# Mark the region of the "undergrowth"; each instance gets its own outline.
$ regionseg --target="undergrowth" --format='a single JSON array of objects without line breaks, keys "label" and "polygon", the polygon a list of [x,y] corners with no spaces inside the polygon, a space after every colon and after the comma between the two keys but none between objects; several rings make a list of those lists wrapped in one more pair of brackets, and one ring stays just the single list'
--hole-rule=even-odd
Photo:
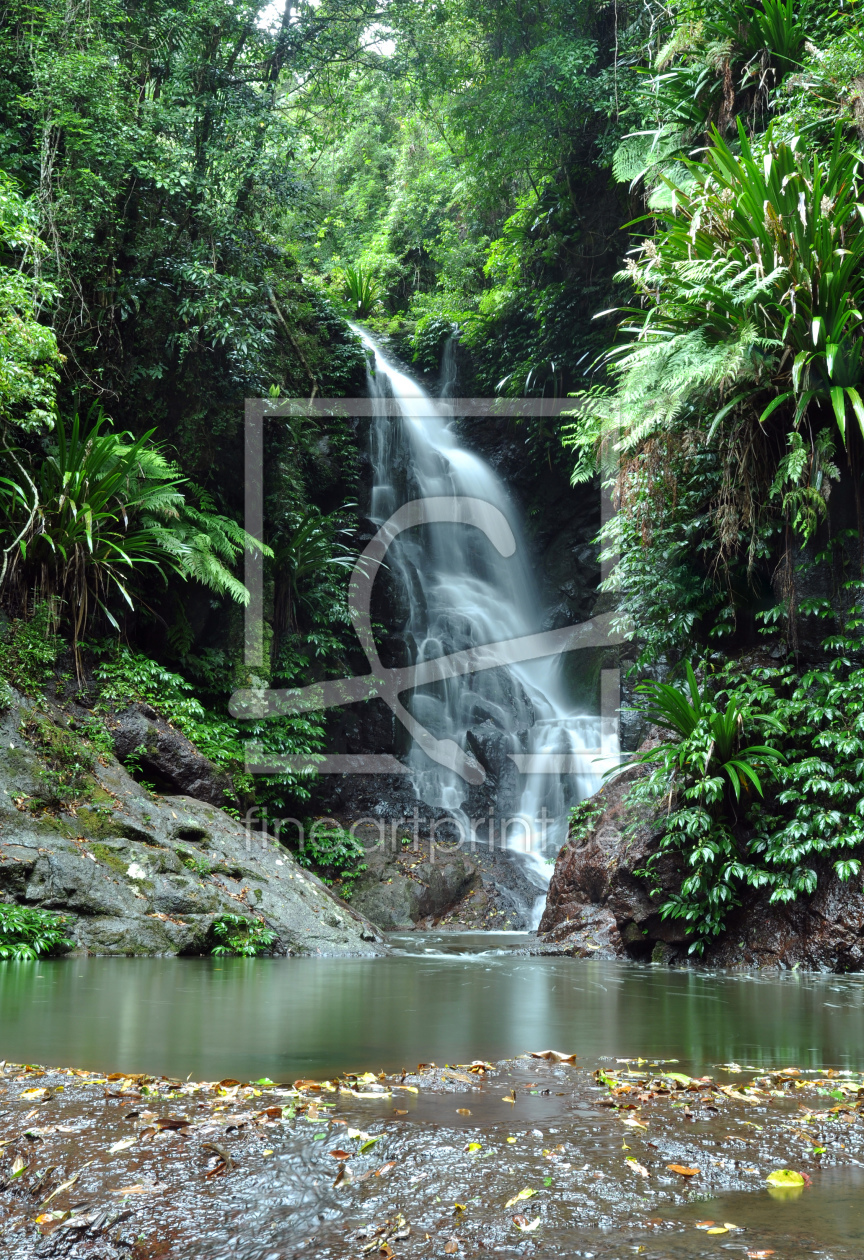
[{"label": "undergrowth", "polygon": [[[661,854],[672,851],[684,856],[686,875],[660,906],[661,917],[685,920],[690,934],[690,953],[699,954],[724,931],[730,909],[740,904],[746,889],[767,889],[769,904],[787,904],[814,893],[821,882],[833,876],[844,882],[860,876],[864,839],[864,675],[860,629],[864,608],[857,606],[843,632],[825,640],[826,663],[800,674],[790,665],[762,665],[744,670],[734,661],[722,668],[699,690],[702,712],[690,734],[668,741],[641,758],[655,763],[651,774],[630,788],[630,801],[653,804],[663,829],[658,851],[642,873],[655,881],[655,895],[661,895],[655,865]],[[735,717],[735,742],[725,763],[719,762],[710,724],[731,711]],[[750,761],[749,771],[733,767],[743,759]]]},{"label": "undergrowth", "polygon": [[0,960],[33,960],[39,957],[64,952],[75,944],[65,936],[66,917],[45,910],[14,904],[0,904]]},{"label": "undergrowth", "polygon": [[248,957],[256,957],[268,951],[277,939],[277,933],[262,923],[236,914],[225,914],[213,921],[212,932],[219,942],[212,947],[211,953],[218,956],[227,955],[236,955]]}]

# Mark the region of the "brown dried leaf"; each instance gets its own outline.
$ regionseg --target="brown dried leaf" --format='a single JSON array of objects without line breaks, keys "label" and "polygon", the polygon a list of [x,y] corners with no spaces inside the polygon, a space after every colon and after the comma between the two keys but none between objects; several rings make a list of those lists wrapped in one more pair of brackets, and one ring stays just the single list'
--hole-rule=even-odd
[{"label": "brown dried leaf", "polygon": [[672,1164],[667,1166],[667,1170],[689,1178],[699,1174],[700,1170],[694,1167],[688,1167],[677,1164]]}]

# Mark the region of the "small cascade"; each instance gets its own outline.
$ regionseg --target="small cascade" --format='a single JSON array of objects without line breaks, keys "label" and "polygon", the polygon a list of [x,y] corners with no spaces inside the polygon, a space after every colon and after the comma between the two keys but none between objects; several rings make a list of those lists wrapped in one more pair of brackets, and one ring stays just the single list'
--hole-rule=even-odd
[{"label": "small cascade", "polygon": [[[405,621],[398,628],[412,663],[540,631],[543,613],[518,510],[502,482],[482,458],[461,446],[448,411],[390,361],[363,328],[354,328],[375,358],[368,382],[370,397],[396,401],[372,421],[370,434],[373,481],[370,516],[378,527],[409,500],[461,496],[485,501],[505,515],[516,541],[515,553],[503,558],[480,530],[461,524],[424,525],[404,531],[388,551],[386,564],[404,597]],[[549,657],[451,678],[415,689],[406,702],[413,716],[437,739],[450,739],[472,754],[487,772],[485,784],[468,784],[459,774],[438,764],[414,744],[407,756],[418,799],[447,812],[462,840],[506,848],[517,854],[538,894],[533,917],[538,922],[551,872],[549,859],[566,837],[569,808],[601,785],[598,757],[601,743],[599,717],[573,714],[567,702],[559,657]],[[445,371],[444,393],[453,387],[453,374]]]}]

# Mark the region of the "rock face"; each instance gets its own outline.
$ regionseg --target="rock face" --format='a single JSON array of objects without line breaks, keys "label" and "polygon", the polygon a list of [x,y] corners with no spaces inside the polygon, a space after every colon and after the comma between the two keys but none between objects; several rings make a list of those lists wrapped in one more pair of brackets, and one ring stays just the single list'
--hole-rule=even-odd
[{"label": "rock face", "polygon": [[[42,747],[27,739],[32,710],[20,697],[0,718],[0,899],[62,912],[70,917],[66,930],[81,951],[98,954],[163,955],[208,952],[214,943],[212,924],[222,914],[238,914],[277,932],[276,953],[372,955],[386,952],[380,932],[361,915],[333,897],[320,880],[301,868],[286,849],[268,836],[252,832],[213,805],[186,795],[152,795],[135,782],[113,756],[90,757],[93,766],[78,782],[74,800],[65,808],[45,809],[46,787],[55,772]],[[67,717],[59,711],[39,714],[40,729],[57,745]],[[86,760],[86,745],[78,744],[79,753]]]},{"label": "rock face", "polygon": [[864,895],[861,877],[842,884],[828,865],[818,870],[819,882],[815,895],[785,906],[771,904],[766,890],[746,890],[741,905],[729,913],[726,930],[698,960],[689,955],[686,928],[681,920],[661,920],[657,908],[682,881],[682,859],[667,853],[654,866],[659,893],[638,873],[657,850],[660,830],[654,817],[637,815],[626,799],[634,780],[648,771],[635,765],[605,786],[593,799],[598,811],[592,823],[562,847],[557,860],[539,930],[540,940],[580,956],[625,957],[663,963],[697,961],[713,967],[775,967],[837,972],[864,970]]},{"label": "rock face", "polygon": [[182,794],[219,806],[226,804],[226,790],[230,785],[227,779],[194,745],[147,704],[137,703],[112,716],[108,722],[117,759],[125,762],[132,756],[138,757],[144,775],[161,790]]},{"label": "rock face", "polygon": [[354,831],[366,848],[366,869],[357,881],[350,904],[387,932],[420,929],[525,929],[531,925],[533,908],[539,894],[517,856],[499,849],[491,851],[481,845],[469,850],[453,844],[431,843],[427,837],[417,838],[408,827],[381,840],[374,824],[359,824]]},{"label": "rock face", "polygon": [[389,862],[387,853],[368,854],[368,871],[350,904],[384,930],[411,930],[421,919],[439,919],[479,883],[478,867],[461,853],[448,854],[438,861],[421,861],[402,865]]}]

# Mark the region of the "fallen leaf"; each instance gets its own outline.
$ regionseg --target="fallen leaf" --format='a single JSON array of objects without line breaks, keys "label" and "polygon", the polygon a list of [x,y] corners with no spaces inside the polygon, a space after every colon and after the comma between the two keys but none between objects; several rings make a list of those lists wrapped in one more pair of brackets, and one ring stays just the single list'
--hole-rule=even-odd
[{"label": "fallen leaf", "polygon": [[44,1207],[55,1197],[62,1192],[72,1187],[76,1182],[80,1174],[80,1170],[69,1179],[57,1187],[52,1193],[47,1196],[41,1205]]},{"label": "fallen leaf", "polygon": [[670,1079],[683,1086],[688,1086],[691,1082],[692,1078],[683,1074],[674,1072],[669,1072],[661,1074],[661,1079]]},{"label": "fallen leaf", "polygon": [[706,1233],[710,1235],[721,1235],[730,1231],[724,1226],[715,1226],[708,1229]]},{"label": "fallen leaf", "polygon": [[466,1108],[456,1108],[457,1114],[464,1115],[471,1115],[471,1111]]},{"label": "fallen leaf", "polygon": [[30,1099],[49,1097],[49,1090],[46,1088],[33,1088],[25,1090],[21,1093],[20,1097]]},{"label": "fallen leaf", "polygon": [[546,1060],[558,1062],[575,1063],[577,1055],[553,1050],[545,1050],[538,1052],[530,1052],[531,1057]]},{"label": "fallen leaf", "polygon": [[[230,1078],[226,1078],[217,1083],[218,1087],[225,1088],[231,1088],[239,1086],[242,1082]],[[297,1087],[295,1083],[295,1088]]]},{"label": "fallen leaf", "polygon": [[686,1177],[691,1177],[699,1174],[700,1170],[697,1168],[688,1167],[677,1164],[667,1165],[667,1170]]},{"label": "fallen leaf", "polygon": [[445,1254],[453,1255],[457,1253],[459,1249],[459,1242],[454,1236],[446,1242],[444,1249]]},{"label": "fallen leaf", "polygon": [[765,1249],[761,1250],[752,1250],[747,1252],[746,1254],[749,1260],[767,1260],[767,1257],[774,1255],[774,1251],[770,1249]]},{"label": "fallen leaf", "polygon": [[14,1161],[12,1165],[11,1174],[12,1178],[16,1178],[22,1175],[26,1170],[28,1166],[26,1162],[19,1155]]},{"label": "fallen leaf", "polygon": [[540,1216],[529,1222],[525,1216],[514,1216],[513,1221],[522,1232],[530,1232],[536,1230],[541,1222]]},{"label": "fallen leaf", "polygon": [[537,1192],[536,1190],[526,1187],[505,1203],[505,1207],[510,1208],[518,1202],[534,1196]]},{"label": "fallen leaf", "polygon": [[787,1169],[772,1171],[766,1178],[767,1182],[771,1185],[782,1187],[803,1187],[805,1183],[804,1178],[799,1172]]},{"label": "fallen leaf", "polygon": [[361,1153],[365,1152],[368,1150],[381,1140],[381,1135],[370,1137],[358,1147]]},{"label": "fallen leaf", "polygon": [[351,1158],[353,1154],[340,1149],[330,1150],[329,1154],[341,1161],[347,1160]]},{"label": "fallen leaf", "polygon": [[135,1137],[125,1138],[112,1144],[109,1148],[108,1154],[115,1154],[134,1145],[136,1141]]},{"label": "fallen leaf", "polygon": [[35,1223],[40,1225],[54,1222],[62,1219],[68,1215],[68,1212],[55,1210],[46,1213],[42,1213],[35,1218]]},{"label": "fallen leaf", "polygon": [[401,1109],[394,1109],[392,1114],[401,1115],[407,1115],[409,1111]]},{"label": "fallen leaf", "polygon": [[393,1168],[397,1167],[397,1161],[393,1160],[382,1165],[377,1171],[376,1176],[380,1177],[389,1175]]},{"label": "fallen leaf", "polygon": [[507,1143],[514,1144],[518,1141],[517,1137],[513,1136],[508,1136],[506,1139]]},{"label": "fallen leaf", "polygon": [[469,1153],[473,1153],[482,1149],[482,1145],[478,1142],[469,1142],[463,1149]]},{"label": "fallen leaf", "polygon": [[635,1115],[629,1113],[626,1119],[622,1120],[622,1124],[628,1127],[634,1128],[647,1129],[648,1127],[647,1123],[642,1122],[637,1119]]},{"label": "fallen leaf", "polygon": [[454,1212],[463,1212],[467,1210],[467,1205],[456,1202],[454,1205]]},{"label": "fallen leaf", "polygon": [[704,1220],[695,1224],[695,1228],[700,1229],[707,1229],[713,1226],[716,1223],[712,1220]]},{"label": "fallen leaf", "polygon": [[156,1187],[145,1185],[140,1183],[136,1183],[110,1192],[113,1194],[118,1195],[140,1194],[153,1192]]},{"label": "fallen leaf", "polygon": [[647,1169],[635,1159],[628,1157],[626,1161],[633,1171],[645,1178],[649,1178],[650,1175]]}]

